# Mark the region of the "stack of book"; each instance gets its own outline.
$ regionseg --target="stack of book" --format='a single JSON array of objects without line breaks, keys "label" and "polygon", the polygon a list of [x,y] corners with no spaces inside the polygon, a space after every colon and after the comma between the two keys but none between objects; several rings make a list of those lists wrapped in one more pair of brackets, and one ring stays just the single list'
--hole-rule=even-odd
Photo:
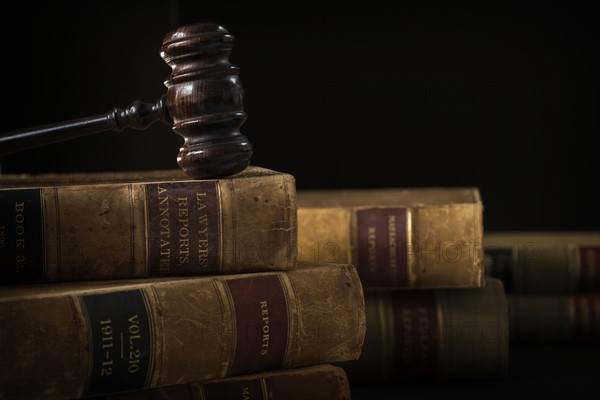
[{"label": "stack of book", "polygon": [[344,369],[334,364],[359,359],[366,332],[365,294],[357,271],[351,263],[297,262],[297,208],[295,178],[289,174],[253,166],[240,173],[222,179],[192,180],[179,170],[84,174],[3,175],[0,186],[0,398],[60,399],[84,397],[202,399],[245,398],[282,399],[349,399],[349,383]]},{"label": "stack of book", "polygon": [[388,383],[422,380],[501,380],[508,374],[509,336],[507,302],[502,281],[484,274],[483,206],[479,190],[473,187],[431,187],[427,188],[407,188],[298,190],[298,258],[307,262],[351,263],[356,266],[365,292],[367,327],[365,342],[360,359],[340,363],[347,373],[351,383],[361,384]]},{"label": "stack of book", "polygon": [[600,342],[600,232],[546,231],[525,231],[521,232],[490,232],[485,234],[486,274],[503,281],[509,303],[510,335],[512,343],[551,343]]}]

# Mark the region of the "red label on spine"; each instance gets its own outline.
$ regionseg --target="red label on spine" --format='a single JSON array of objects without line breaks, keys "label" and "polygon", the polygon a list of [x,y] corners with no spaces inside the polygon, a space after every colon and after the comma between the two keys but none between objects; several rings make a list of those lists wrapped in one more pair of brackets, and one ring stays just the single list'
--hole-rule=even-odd
[{"label": "red label on spine", "polygon": [[589,342],[600,342],[600,295],[575,295],[572,297],[574,316],[573,314],[572,336],[574,341]]},{"label": "red label on spine", "polygon": [[585,292],[595,292],[600,291],[600,246],[584,246],[579,247],[580,269],[580,291]]},{"label": "red label on spine", "polygon": [[236,323],[236,344],[234,360],[230,373],[232,375],[244,374],[282,368],[287,345],[288,333],[288,312],[285,294],[282,284],[278,276],[274,275],[264,275],[260,276],[236,279],[226,281],[234,304]]},{"label": "red label on spine", "polygon": [[422,290],[420,291],[398,291],[391,293],[394,315],[395,349],[394,375],[401,377],[416,378],[436,376],[438,372],[439,328],[437,319],[435,290]]},{"label": "red label on spine", "polygon": [[405,208],[372,208],[358,210],[356,214],[357,220],[357,267],[362,281],[366,287],[406,287],[409,283],[408,279],[407,238],[406,225],[407,213]]}]

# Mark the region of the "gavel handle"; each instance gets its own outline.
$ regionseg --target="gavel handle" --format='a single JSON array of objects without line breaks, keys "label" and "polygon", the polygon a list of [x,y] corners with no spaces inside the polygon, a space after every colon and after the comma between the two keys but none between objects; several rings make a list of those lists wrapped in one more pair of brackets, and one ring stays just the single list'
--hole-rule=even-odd
[{"label": "gavel handle", "polygon": [[0,135],[0,155],[6,155],[50,144],[105,131],[115,131],[119,132],[127,128],[142,130],[146,128],[155,121],[161,121],[169,124],[173,123],[166,106],[166,95],[162,95],[155,103],[150,103],[136,100],[124,108],[115,107],[104,115],[81,118],[69,121],[10,132]]}]

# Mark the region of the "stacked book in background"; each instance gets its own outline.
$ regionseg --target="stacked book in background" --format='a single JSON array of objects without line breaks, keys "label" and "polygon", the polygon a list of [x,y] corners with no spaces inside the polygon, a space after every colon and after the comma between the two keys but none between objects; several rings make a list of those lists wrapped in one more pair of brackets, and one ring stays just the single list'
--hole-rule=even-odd
[{"label": "stacked book in background", "polygon": [[349,388],[345,370],[332,364],[359,358],[366,330],[364,293],[358,273],[351,263],[297,262],[297,210],[295,180],[291,175],[253,166],[238,174],[223,179],[191,180],[180,171],[2,176],[0,186],[0,398],[36,398],[51,399],[114,396],[118,398],[190,398],[349,399]]},{"label": "stacked book in background", "polygon": [[312,190],[298,190],[298,256],[300,260],[314,262],[351,263],[356,266],[365,291],[367,326],[365,342],[359,359],[338,364],[346,370],[350,383],[364,384],[416,380],[452,380],[503,379],[507,374],[509,350],[508,314],[505,292],[501,281],[485,275],[483,244],[483,206],[478,188],[411,188]]},{"label": "stacked book in background", "polygon": [[510,330],[511,340],[514,343],[551,343],[600,342],[600,232],[523,231],[525,232],[489,232],[485,234],[486,274],[503,281],[509,303]]}]

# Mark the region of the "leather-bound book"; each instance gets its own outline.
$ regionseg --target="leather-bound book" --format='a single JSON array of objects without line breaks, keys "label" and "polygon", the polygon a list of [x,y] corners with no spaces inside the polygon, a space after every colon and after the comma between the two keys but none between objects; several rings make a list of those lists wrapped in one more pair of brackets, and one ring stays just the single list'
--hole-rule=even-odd
[{"label": "leather-bound book", "polygon": [[356,269],[350,264],[304,264],[293,270],[192,277],[50,283],[0,286],[0,398],[76,398],[190,383],[241,375],[357,359],[361,353],[366,327],[363,289]]},{"label": "leather-bound book", "polygon": [[349,383],[345,372],[342,368],[329,364],[314,365],[286,370],[275,370],[261,373],[244,375],[201,382],[128,392],[100,397],[94,397],[93,400],[231,400],[235,399],[276,400],[351,400],[351,395]]},{"label": "leather-bound book", "polygon": [[515,231],[513,232],[484,232],[485,271],[488,275],[503,280],[507,293],[532,294],[566,294],[600,292],[600,231]]},{"label": "leather-bound book", "polygon": [[292,175],[252,165],[240,173],[224,178],[199,180],[188,177],[181,170],[27,175],[0,175],[0,283],[39,282],[202,275],[292,269],[297,263],[296,249],[297,219],[295,180]]},{"label": "leather-bound book", "polygon": [[326,262],[351,262],[357,267],[365,288],[470,288],[483,286],[484,280],[483,255],[483,207],[478,188],[385,188],[371,189],[299,190],[297,194],[298,208],[298,255],[300,260]]},{"label": "leather-bound book", "polygon": [[375,383],[411,381],[503,380],[507,375],[509,362],[509,319],[507,301],[501,280],[488,278],[485,287],[466,289],[416,289],[381,291],[365,291],[367,330],[364,346],[359,359],[338,364],[346,369],[350,383]]}]

